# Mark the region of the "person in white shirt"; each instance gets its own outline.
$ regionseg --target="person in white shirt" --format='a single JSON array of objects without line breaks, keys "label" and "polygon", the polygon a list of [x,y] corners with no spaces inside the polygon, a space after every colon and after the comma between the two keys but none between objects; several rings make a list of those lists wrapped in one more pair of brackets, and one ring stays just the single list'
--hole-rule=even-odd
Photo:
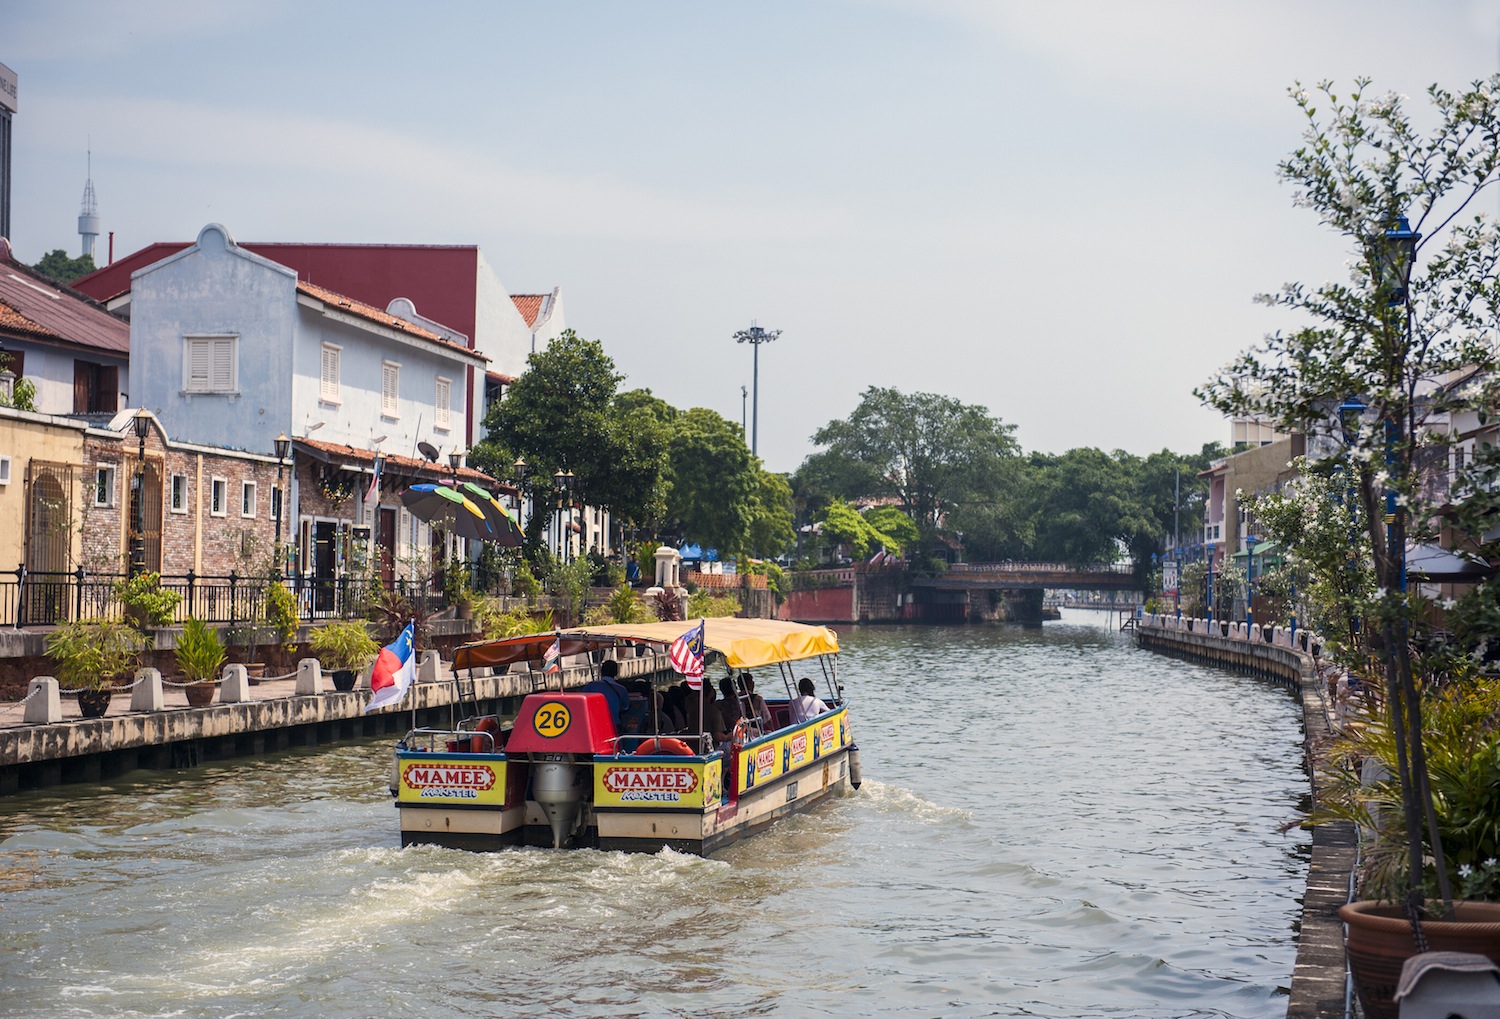
[{"label": "person in white shirt", "polygon": [[828,706],[815,695],[815,686],[811,679],[804,677],[799,681],[798,688],[801,695],[790,703],[790,716],[793,723],[798,723],[806,721],[828,711]]}]

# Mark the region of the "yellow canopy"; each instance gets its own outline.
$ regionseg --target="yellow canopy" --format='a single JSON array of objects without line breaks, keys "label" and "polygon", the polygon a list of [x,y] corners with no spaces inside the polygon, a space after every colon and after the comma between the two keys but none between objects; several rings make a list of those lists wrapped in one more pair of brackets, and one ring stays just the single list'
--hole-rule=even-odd
[{"label": "yellow canopy", "polygon": [[[723,653],[730,668],[745,669],[838,653],[838,640],[833,631],[826,627],[777,620],[716,617],[705,620],[705,647]],[[619,624],[565,631],[574,635],[603,636],[668,644],[697,625],[695,621],[635,624]]]}]

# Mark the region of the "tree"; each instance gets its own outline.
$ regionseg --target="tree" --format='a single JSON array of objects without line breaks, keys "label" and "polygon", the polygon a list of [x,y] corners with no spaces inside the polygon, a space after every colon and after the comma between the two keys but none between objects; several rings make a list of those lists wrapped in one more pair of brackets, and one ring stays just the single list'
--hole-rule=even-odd
[{"label": "tree", "polygon": [[[1448,899],[1448,876],[1433,810],[1422,741],[1421,712],[1410,648],[1422,620],[1404,585],[1404,551],[1409,531],[1425,529],[1431,516],[1417,468],[1419,444],[1430,441],[1447,415],[1493,407],[1497,360],[1491,336],[1500,305],[1496,276],[1500,243],[1494,224],[1476,212],[1476,201],[1500,171],[1500,78],[1499,74],[1458,94],[1430,87],[1435,125],[1425,136],[1415,130],[1398,95],[1368,96],[1369,80],[1357,79],[1352,95],[1342,99],[1326,81],[1310,92],[1298,86],[1290,93],[1306,119],[1305,143],[1279,164],[1280,176],[1295,187],[1294,200],[1343,237],[1352,251],[1348,279],[1312,287],[1293,282],[1261,301],[1296,314],[1302,323],[1243,354],[1198,390],[1204,401],[1228,414],[1254,414],[1331,439],[1326,454],[1345,458],[1378,588],[1375,613],[1391,728],[1396,735],[1408,850],[1408,903],[1415,910],[1423,905],[1424,855],[1431,855],[1441,896]],[[1429,841],[1424,851],[1422,830],[1425,819]]]},{"label": "tree", "polygon": [[64,249],[55,249],[44,256],[39,262],[32,266],[35,271],[61,284],[66,285],[96,270],[93,256],[85,254],[75,259],[68,257]]},{"label": "tree", "polygon": [[830,493],[847,499],[887,496],[896,498],[926,542],[941,526],[945,513],[963,501],[998,493],[1019,451],[1012,434],[1015,428],[990,415],[985,407],[963,404],[951,398],[929,393],[904,394],[894,388],[871,387],[865,391],[857,408],[847,419],[831,421],[811,437],[814,443],[828,448],[804,462],[804,473]]},{"label": "tree", "polygon": [[765,559],[774,559],[788,552],[797,539],[792,512],[792,492],[786,476],[765,471],[757,466],[757,485],[746,552],[755,557]]},{"label": "tree", "polygon": [[685,539],[719,551],[722,556],[738,555],[748,548],[761,482],[759,465],[746,446],[740,426],[705,408],[694,408],[681,414],[675,421],[668,447],[670,460],[667,517],[670,524]]}]

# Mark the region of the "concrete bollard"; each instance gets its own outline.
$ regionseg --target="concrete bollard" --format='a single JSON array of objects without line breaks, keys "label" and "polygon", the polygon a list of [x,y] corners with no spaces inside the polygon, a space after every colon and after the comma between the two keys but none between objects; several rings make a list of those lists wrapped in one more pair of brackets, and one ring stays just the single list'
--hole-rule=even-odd
[{"label": "concrete bollard", "polygon": [[416,680],[420,683],[436,683],[440,677],[440,658],[437,650],[429,649],[420,653],[417,670]]},{"label": "concrete bollard", "polygon": [[314,658],[307,658],[299,661],[295,688],[294,692],[296,696],[311,696],[327,692],[328,686],[323,679],[321,667],[319,661]]},{"label": "concrete bollard", "polygon": [[62,720],[58,682],[53,676],[34,677],[29,685],[23,719],[26,724],[53,724]]},{"label": "concrete bollard", "polygon": [[164,710],[164,695],[160,671],[154,668],[141,668],[135,673],[136,684],[132,692],[130,710],[135,711],[151,712]]},{"label": "concrete bollard", "polygon": [[357,676],[354,689],[359,690],[367,690],[371,689],[371,679],[374,666],[373,660],[369,665],[360,670]]},{"label": "concrete bollard", "polygon": [[239,703],[251,701],[249,678],[245,668],[241,663],[227,665],[223,672],[219,692],[219,703]]}]

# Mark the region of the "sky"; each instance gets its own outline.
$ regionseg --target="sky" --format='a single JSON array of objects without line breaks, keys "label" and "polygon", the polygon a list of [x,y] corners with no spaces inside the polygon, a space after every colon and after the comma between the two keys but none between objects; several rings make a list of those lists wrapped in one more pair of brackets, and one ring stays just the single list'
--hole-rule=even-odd
[{"label": "sky", "polygon": [[1195,451],[1230,431],[1191,391],[1240,351],[1290,323],[1252,298],[1294,279],[1314,284],[1342,275],[1346,247],[1293,202],[1275,166],[1299,144],[1305,123],[1286,92],[1294,84],[1365,77],[1422,105],[1429,84],[1458,88],[1500,70],[1500,0],[1176,2],[1161,0],[804,0],[741,5],[676,2],[468,3],[0,0],[0,61],[18,74],[18,111],[13,122],[12,246],[28,263],[57,248],[78,255],[77,218],[90,165],[103,226],[120,256],[156,241],[191,241],[206,223],[223,223],[239,241],[477,244],[511,293],[562,291],[568,326],[602,343],[631,387],[647,387],[677,407],[704,406],[741,421],[753,352],[733,336],[753,322],[782,335],[759,349],[758,451],[770,470],[794,471],[824,423],[849,416],[869,386],[936,393],[989,408],[1028,450]]}]

